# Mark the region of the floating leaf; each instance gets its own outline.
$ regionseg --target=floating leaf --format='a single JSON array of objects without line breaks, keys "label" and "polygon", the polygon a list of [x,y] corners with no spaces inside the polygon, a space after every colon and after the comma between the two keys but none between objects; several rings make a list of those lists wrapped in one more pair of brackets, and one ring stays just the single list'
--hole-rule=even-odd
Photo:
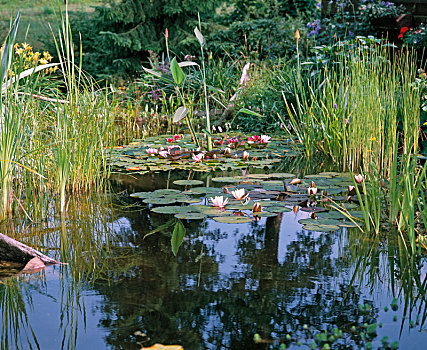
[{"label": "floating leaf", "polygon": [[246,216],[223,216],[219,217],[213,217],[213,221],[214,220],[221,223],[234,224],[247,223],[252,221],[252,219]]},{"label": "floating leaf", "polygon": [[150,210],[156,213],[167,214],[174,214],[179,213],[192,211],[190,206],[163,206],[161,207],[157,207]]},{"label": "floating leaf", "polygon": [[211,216],[228,216],[233,214],[233,212],[231,211],[224,210],[217,208],[213,207],[201,206],[198,208],[195,209],[206,215]]},{"label": "floating leaf", "polygon": [[213,182],[232,183],[237,183],[242,182],[242,179],[237,179],[234,177],[217,177],[212,179]]},{"label": "floating leaf", "polygon": [[335,225],[318,225],[310,224],[308,225],[304,225],[302,228],[305,230],[310,231],[325,232],[329,232],[339,230],[339,227]]},{"label": "floating leaf", "polygon": [[204,183],[203,181],[197,180],[175,180],[173,183],[176,185],[184,185],[182,186],[190,185],[188,186],[196,185],[200,185]]},{"label": "floating leaf", "polygon": [[172,199],[161,197],[149,197],[145,199],[144,198],[143,202],[148,204],[159,205],[164,205],[174,203],[176,202],[171,200]]},{"label": "floating leaf", "polygon": [[292,210],[286,207],[282,206],[274,206],[270,207],[266,207],[265,210],[269,212],[275,213],[288,212],[292,211]]},{"label": "floating leaf", "polygon": [[269,212],[257,212],[253,214],[254,216],[263,217],[273,217],[277,216],[277,213]]},{"label": "floating leaf", "polygon": [[207,187],[194,187],[196,188],[192,188],[189,192],[188,190],[189,193],[200,194],[210,194],[217,193],[220,189],[221,188]]},{"label": "floating leaf", "polygon": [[342,222],[338,221],[340,220],[322,218],[315,220],[317,219],[306,218],[308,219],[302,219],[298,221],[300,224],[307,225],[331,225],[340,226],[338,225]]},{"label": "floating leaf", "polygon": [[159,189],[154,191],[153,190],[153,195],[158,195],[162,196],[172,194],[182,193],[181,192],[180,190],[172,189]]},{"label": "floating leaf", "polygon": [[173,254],[176,256],[179,248],[183,241],[186,232],[185,228],[179,219],[175,225],[171,239],[171,245]]},{"label": "floating leaf", "polygon": [[206,218],[207,217],[205,214],[201,213],[188,212],[186,213],[181,213],[175,214],[175,217],[179,219],[197,220]]},{"label": "floating leaf", "polygon": [[141,198],[139,199],[147,198],[151,196],[152,196],[152,192],[137,192],[129,195],[131,196],[129,197],[136,198]]}]

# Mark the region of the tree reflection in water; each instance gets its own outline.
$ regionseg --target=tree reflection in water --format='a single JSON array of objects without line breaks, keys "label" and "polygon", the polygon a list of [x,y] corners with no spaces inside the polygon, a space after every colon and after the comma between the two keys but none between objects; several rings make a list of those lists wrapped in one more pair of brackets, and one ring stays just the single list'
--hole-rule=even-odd
[{"label": "tree reflection in water", "polygon": [[[271,344],[254,344],[253,335],[258,332],[263,339],[282,339],[289,333],[295,338],[304,340],[308,333],[302,330],[302,325],[307,324],[310,329],[331,329],[336,326],[346,332],[339,348],[351,348],[363,345],[360,336],[350,334],[351,326],[375,322],[379,312],[374,299],[364,297],[371,291],[386,294],[384,278],[393,274],[395,293],[403,286],[411,307],[421,289],[415,285],[424,283],[421,277],[408,276],[408,266],[423,266],[420,261],[413,265],[399,251],[399,243],[387,245],[377,240],[364,240],[358,231],[341,231],[333,233],[315,233],[297,229],[295,214],[291,212],[248,224],[234,225],[219,224],[210,220],[184,221],[187,234],[176,258],[171,251],[171,227],[145,238],[147,233],[165,223],[170,217],[149,212],[147,208],[114,209],[103,197],[101,201],[79,200],[70,203],[68,216],[24,231],[22,227],[9,228],[9,233],[69,264],[60,268],[56,291],[50,279],[44,280],[42,272],[38,277],[43,284],[27,283],[21,279],[7,277],[10,284],[0,285],[0,305],[2,322],[9,322],[9,328],[3,328],[2,338],[8,337],[9,344],[23,344],[23,334],[30,334],[29,341],[35,344],[39,335],[37,331],[38,315],[32,304],[33,296],[45,293],[47,287],[52,297],[49,306],[58,306],[58,331],[63,349],[79,348],[79,338],[93,336],[86,330],[87,312],[96,315],[97,328],[101,330],[107,347],[118,349],[139,349],[141,345],[150,345],[154,343],[181,344],[186,349],[251,349],[268,348]],[[368,313],[361,315],[357,306],[366,302],[372,307]],[[88,308],[86,304],[94,294],[97,302]],[[25,236],[17,237],[19,232],[25,232]]]}]

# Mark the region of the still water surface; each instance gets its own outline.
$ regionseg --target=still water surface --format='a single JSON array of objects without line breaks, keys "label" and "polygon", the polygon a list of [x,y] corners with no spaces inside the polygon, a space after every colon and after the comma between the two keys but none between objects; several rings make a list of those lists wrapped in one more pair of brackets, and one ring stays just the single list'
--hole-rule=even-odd
[{"label": "still water surface", "polygon": [[[387,234],[377,239],[365,239],[355,229],[329,233],[319,233],[302,230],[299,219],[309,217],[307,212],[288,212],[247,224],[221,224],[209,219],[183,221],[187,231],[186,237],[176,257],[172,254],[170,240],[172,227],[144,238],[147,233],[168,221],[172,216],[152,213],[122,193],[91,198],[81,198],[70,201],[67,217],[32,225],[21,224],[6,226],[1,230],[68,264],[47,267],[44,271],[31,275],[1,276],[0,295],[1,340],[3,349],[136,349],[156,343],[181,345],[186,349],[278,349],[280,338],[292,348],[298,348],[297,340],[307,349],[316,333],[336,327],[344,332],[332,348],[343,349],[363,348],[366,343],[360,336],[364,323],[381,323],[372,339],[373,348],[381,348],[383,336],[388,336],[390,343],[398,339],[400,349],[427,349],[426,325],[423,321],[424,303],[414,297],[418,290],[409,288],[410,281],[404,279],[405,263],[395,257],[398,253],[398,242],[387,238]],[[164,182],[153,184],[148,178],[132,183],[128,192],[166,187]],[[425,260],[418,261],[416,273],[425,280]],[[255,345],[253,338],[255,333],[270,341]],[[413,311],[404,311],[405,297],[409,295]],[[390,305],[394,296],[398,299],[398,311],[391,311]],[[363,313],[359,310],[358,304],[369,304],[369,310]],[[292,341],[285,341],[287,333]],[[410,327],[410,316],[415,324]]]}]

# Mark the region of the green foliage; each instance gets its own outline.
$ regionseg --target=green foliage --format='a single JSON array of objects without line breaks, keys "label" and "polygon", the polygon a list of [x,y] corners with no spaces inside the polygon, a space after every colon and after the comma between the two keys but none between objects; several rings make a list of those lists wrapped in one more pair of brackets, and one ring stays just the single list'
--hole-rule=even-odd
[{"label": "green foliage", "polygon": [[165,42],[164,38],[166,28],[174,35],[169,38],[169,45],[175,48],[178,52],[186,48],[190,37],[192,43],[196,40],[193,36],[193,30],[196,23],[197,14],[213,13],[218,2],[217,0],[209,0],[203,1],[191,0],[187,1],[181,0],[177,1],[163,0],[156,1],[142,0],[125,0],[118,2],[110,1],[108,5],[96,7],[93,13],[82,18],[81,14],[77,13],[72,18],[73,29],[82,33],[82,37],[85,47],[84,67],[90,72],[100,77],[106,77],[110,75],[123,76],[136,74],[140,69],[142,62],[147,59],[149,50],[160,52],[165,49]]}]

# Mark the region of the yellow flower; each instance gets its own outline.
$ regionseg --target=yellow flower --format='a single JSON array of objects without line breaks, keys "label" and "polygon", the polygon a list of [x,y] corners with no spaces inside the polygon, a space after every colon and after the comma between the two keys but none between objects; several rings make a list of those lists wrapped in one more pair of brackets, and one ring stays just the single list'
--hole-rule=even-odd
[{"label": "yellow flower", "polygon": [[40,64],[44,65],[49,63],[48,62],[45,58],[41,58],[41,59],[39,60]]},{"label": "yellow flower", "polygon": [[19,48],[15,50],[15,52],[17,55],[21,55],[23,51],[23,49],[21,48]]},{"label": "yellow flower", "polygon": [[44,51],[43,54],[44,58],[49,61],[51,61],[53,57],[52,57],[48,51]]}]

